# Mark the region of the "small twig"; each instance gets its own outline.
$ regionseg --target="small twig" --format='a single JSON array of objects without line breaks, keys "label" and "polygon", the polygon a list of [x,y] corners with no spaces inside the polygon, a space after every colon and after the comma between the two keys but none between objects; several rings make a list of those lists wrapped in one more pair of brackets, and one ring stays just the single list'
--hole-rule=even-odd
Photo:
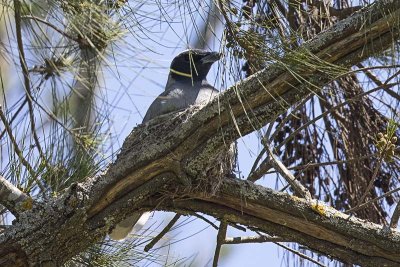
[{"label": "small twig", "polygon": [[49,22],[38,17],[34,16],[24,15],[26,16],[21,16],[22,19],[28,19],[33,20],[36,22],[40,22],[48,26],[56,31],[62,35],[73,41],[79,42],[79,39],[72,36],[58,28],[54,25]]},{"label": "small twig", "polygon": [[312,199],[311,198],[311,195],[307,189],[298,181],[296,179],[293,175],[279,159],[274,155],[272,151],[266,143],[265,146],[269,155],[271,159],[271,164],[275,169],[276,171],[282,175],[285,180],[289,183],[292,188],[299,196],[303,197],[308,200]]},{"label": "small twig", "polygon": [[30,198],[30,197],[21,191],[16,187],[0,175],[0,200],[1,204],[5,206],[14,216],[18,216],[19,213],[26,210],[24,206]]},{"label": "small twig", "polygon": [[362,204],[372,188],[375,180],[377,176],[383,162],[383,155],[381,155],[378,161],[378,163],[374,170],[374,172],[368,185],[364,193],[361,197],[358,203],[354,208],[355,208],[361,205]]},{"label": "small twig", "polygon": [[319,266],[326,267],[326,265],[322,264],[321,263],[306,255],[285,245],[277,243],[274,243],[277,245],[300,257],[310,261],[318,265]]},{"label": "small twig", "polygon": [[36,182],[39,188],[41,189],[44,196],[46,191],[40,180],[37,178],[37,174],[35,172],[33,168],[30,164],[24,157],[22,152],[19,148],[17,142],[14,137],[12,133],[12,131],[3,112],[2,107],[0,104],[0,120],[2,121],[13,146],[15,154],[17,155],[23,165],[25,166],[29,173]]},{"label": "small twig", "polygon": [[[15,25],[17,42],[18,49],[20,62],[23,75],[27,102],[28,102],[30,122],[31,130],[35,144],[40,156],[45,164],[47,169],[49,168],[47,160],[45,156],[41,147],[39,139],[36,132],[34,113],[32,101],[32,96],[30,87],[30,83],[29,72],[26,62],[23,44],[22,38],[21,21],[21,4],[19,0],[14,0]],[[44,190],[43,192],[43,196],[46,197]]]},{"label": "small twig", "polygon": [[350,209],[344,212],[345,213],[353,212],[365,207],[366,206],[381,199],[398,191],[400,191],[400,187],[395,189],[394,189],[382,195],[364,203],[360,205]]},{"label": "small twig", "polygon": [[256,243],[275,242],[290,242],[280,237],[271,237],[263,235],[260,236],[256,236],[238,237],[227,237],[225,240],[224,244],[237,244],[252,243]]},{"label": "small twig", "polygon": [[[293,110],[291,110],[290,114],[289,114],[283,118],[281,122],[276,126],[274,133],[270,136],[265,135],[265,140],[269,140],[269,142],[271,142],[275,139],[279,132],[283,128],[286,123],[287,122],[294,117],[296,117],[296,115],[294,115],[295,112],[300,110],[314,95],[309,95],[311,96],[307,97],[298,104],[296,106]],[[296,131],[293,136],[297,134],[299,132],[297,131]]]},{"label": "small twig", "polygon": [[220,225],[217,237],[217,242],[214,256],[213,263],[213,267],[217,267],[218,265],[218,261],[221,249],[221,246],[224,244],[226,235],[227,229],[228,224],[226,220],[222,219]]},{"label": "small twig", "polygon": [[[23,102],[18,109],[14,114],[9,121],[10,126],[11,125],[23,108],[27,102],[27,97],[26,99],[25,97]],[[6,132],[6,130],[3,130],[0,135],[0,139],[2,139],[2,138]]]},{"label": "small twig", "polygon": [[[361,71],[372,81],[378,86],[382,86],[384,83],[369,70],[372,68],[365,68],[362,63],[355,64],[359,69]],[[396,99],[396,100],[400,100],[399,95],[388,88],[383,88],[384,91],[392,97]],[[397,68],[400,66],[395,66],[393,67]],[[378,68],[381,69],[382,67]],[[387,83],[388,81],[384,82]],[[398,72],[397,73],[398,75]]]},{"label": "small twig", "polygon": [[278,191],[283,192],[288,188],[289,188],[290,185],[288,184],[286,185],[281,189]]},{"label": "small twig", "polygon": [[[224,19],[228,30],[230,35],[234,38],[236,35],[232,27],[232,23],[228,16],[224,7],[224,1],[220,0],[217,1],[219,11],[220,11]],[[238,40],[235,41],[239,42]]]},{"label": "small twig", "polygon": [[239,230],[242,230],[240,231],[246,232],[246,228],[238,225],[237,224],[228,222],[228,225]]},{"label": "small twig", "polygon": [[166,233],[170,231],[170,230],[179,219],[181,216],[181,214],[176,214],[173,218],[158,235],[154,237],[150,243],[145,246],[144,251],[147,252],[154,247],[155,244],[159,242]]},{"label": "small twig", "polygon": [[[379,153],[373,153],[361,157],[353,158],[346,160],[339,160],[326,162],[316,163],[307,163],[303,165],[295,166],[286,168],[289,170],[299,170],[303,171],[312,168],[316,168],[325,166],[346,164],[352,162],[356,162],[376,156]],[[258,176],[258,171],[260,170],[259,168],[256,174],[254,171],[255,177],[251,174],[249,175],[247,179],[251,181],[257,180]],[[272,174],[278,172],[275,170],[267,171],[266,172],[264,168],[262,171],[264,175],[268,174]],[[268,158],[264,160],[262,164],[269,162],[269,158]]]},{"label": "small twig", "polygon": [[355,12],[363,8],[361,7],[363,6],[354,6],[343,8],[338,9],[332,6],[327,6],[325,2],[320,0],[313,0],[309,5],[320,8],[321,9],[329,10],[329,15],[332,16],[338,17],[341,20],[346,18]]},{"label": "small twig", "polygon": [[393,228],[397,228],[400,215],[400,200],[397,204],[392,216],[390,223],[390,227]]},{"label": "small twig", "polygon": [[358,162],[362,160],[370,158],[375,156],[379,153],[373,153],[361,157],[353,158],[346,160],[339,160],[326,162],[318,163],[308,163],[303,165],[291,167],[287,169],[292,170],[302,170],[302,171],[306,170],[310,168],[315,168],[323,166],[335,165],[339,165],[346,164],[353,162]]},{"label": "small twig", "polygon": [[[313,95],[309,95],[311,96],[307,97],[298,104],[296,106],[293,110],[291,110],[290,114],[284,118],[283,119],[276,127],[274,132],[271,136],[271,132],[274,125],[274,123],[270,123],[270,124],[264,136],[264,139],[272,141],[275,137],[278,131],[278,129],[281,129],[286,122],[293,116],[294,112],[300,109],[306,102],[310,100]],[[266,150],[267,149],[263,148],[259,154],[253,164],[252,168],[251,168],[249,177],[251,177],[255,171],[257,166],[261,159],[264,154],[265,154]],[[277,119],[280,116],[276,116]],[[267,161],[269,160],[267,156]]]},{"label": "small twig", "polygon": [[211,225],[214,229],[218,230],[219,228],[219,227],[209,220],[203,216],[199,214],[194,212],[195,213],[190,213],[190,214],[195,216],[196,217],[197,217],[202,220]]}]

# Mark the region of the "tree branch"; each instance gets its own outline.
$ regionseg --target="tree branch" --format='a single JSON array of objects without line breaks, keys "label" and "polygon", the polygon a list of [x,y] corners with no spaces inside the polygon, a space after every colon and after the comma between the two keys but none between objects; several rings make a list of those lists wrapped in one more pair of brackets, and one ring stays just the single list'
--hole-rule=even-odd
[{"label": "tree branch", "polygon": [[300,196],[306,199],[307,200],[311,200],[312,198],[310,193],[291,173],[278,158],[274,155],[272,151],[268,146],[268,144],[265,144],[270,160],[272,166],[274,167],[277,172],[281,174],[283,178],[287,181],[295,192]]},{"label": "tree branch", "polygon": [[[344,214],[334,209],[313,201],[309,201],[255,185],[250,182],[237,179],[224,179],[214,195],[209,194],[206,187],[195,187],[205,180],[213,181],[204,177],[204,170],[224,145],[261,127],[305,97],[320,90],[324,84],[337,77],[316,66],[315,62],[326,64],[339,64],[340,75],[344,75],[346,68],[390,47],[391,43],[399,38],[400,1],[377,1],[372,5],[339,22],[278,62],[244,80],[226,91],[202,109],[194,107],[180,113],[161,116],[135,128],[127,138],[116,161],[103,173],[95,177],[87,178],[84,183],[73,185],[57,198],[47,200],[22,214],[12,227],[0,235],[0,260],[17,254],[16,260],[34,265],[46,264],[58,266],[99,240],[103,239],[111,226],[128,214],[149,210],[201,212],[231,222],[257,229],[272,236],[278,236],[306,246],[315,251],[329,255],[345,262],[368,266],[400,266],[400,233],[394,230],[383,232],[382,227]],[[179,178],[192,177],[192,187],[179,183]],[[231,123],[232,113],[235,118],[235,124]]]},{"label": "tree branch", "polygon": [[226,220],[222,219],[220,225],[219,230],[217,235],[217,239],[214,257],[213,260],[213,267],[217,267],[220,253],[222,245],[225,243],[225,240],[227,229],[228,224]]},{"label": "tree branch", "polygon": [[3,205],[17,217],[19,213],[29,209],[33,202],[31,198],[5,179],[4,177],[0,176],[0,201],[2,205]]},{"label": "tree branch", "polygon": [[[311,5],[315,6],[321,9],[328,9],[329,11],[329,15],[338,17],[339,19],[343,19],[348,17],[348,16],[361,9],[362,9],[362,6],[356,6],[348,7],[340,9],[335,8],[332,6],[330,6],[324,2],[319,0],[312,0],[311,3]],[[307,2],[304,0],[303,0],[303,2]]]},{"label": "tree branch", "polygon": [[[31,86],[31,83],[29,75],[29,71],[27,66],[22,38],[21,15],[21,2],[18,0],[13,0],[14,5],[15,23],[16,34],[19,56],[20,63],[23,75],[23,78],[26,96],[26,101],[28,104],[30,123],[33,139],[39,154],[46,167],[49,168],[47,159],[45,156],[39,140],[39,138],[36,132],[35,120],[33,103],[33,99],[30,86]],[[43,185],[38,181],[40,180],[35,179],[39,187],[42,191],[42,194],[45,199],[47,197],[45,189]]]},{"label": "tree branch", "polygon": [[150,243],[145,246],[144,251],[147,252],[151,249],[152,249],[155,244],[160,241],[163,236],[168,232],[179,219],[181,216],[180,214],[176,214],[173,218],[158,235],[155,237],[153,239]]},{"label": "tree branch", "polygon": [[275,244],[281,247],[298,256],[312,262],[317,265],[319,266],[326,267],[326,265],[322,264],[310,257],[300,252],[289,247],[282,244],[277,243]]},{"label": "tree branch", "polygon": [[21,162],[22,165],[27,169],[29,173],[37,184],[43,196],[45,196],[46,189],[45,188],[41,181],[39,180],[35,171],[31,165],[25,158],[20,148],[19,147],[17,142],[12,133],[11,127],[10,126],[4,113],[1,104],[0,107],[0,121],[2,121],[4,126],[5,130],[7,133],[13,146],[14,152],[18,157]]},{"label": "tree branch", "polygon": [[60,34],[71,40],[77,42],[78,44],[80,40],[70,35],[64,31],[60,29],[53,24],[45,20],[40,18],[40,17],[28,15],[24,15],[26,16],[21,16],[21,19],[27,19],[35,21],[38,24],[37,22],[40,22],[51,28]]},{"label": "tree branch", "polygon": [[400,202],[398,202],[392,216],[390,223],[390,227],[394,229],[396,229],[397,228],[400,215]]},{"label": "tree branch", "polygon": [[216,217],[223,215],[226,220],[255,228],[271,236],[279,236],[284,239],[302,244],[317,252],[328,254],[345,262],[367,266],[397,266],[400,262],[400,256],[397,252],[400,248],[400,233],[394,230],[387,232],[380,226],[342,213],[321,203],[312,202],[268,189],[242,180],[227,180],[214,197],[207,198],[198,194],[193,193],[185,199],[163,199],[162,202],[156,199],[147,201],[144,205],[149,208],[156,206],[160,210],[174,211],[179,210],[195,210]]},{"label": "tree branch", "polygon": [[289,241],[279,237],[273,237],[262,235],[259,236],[255,236],[239,237],[227,237],[224,242],[224,244],[236,244],[255,243],[276,242],[291,242]]}]

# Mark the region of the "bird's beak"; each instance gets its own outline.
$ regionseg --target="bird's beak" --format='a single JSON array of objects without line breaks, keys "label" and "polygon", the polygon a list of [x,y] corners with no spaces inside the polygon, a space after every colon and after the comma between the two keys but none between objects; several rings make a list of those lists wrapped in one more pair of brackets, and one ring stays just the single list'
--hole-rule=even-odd
[{"label": "bird's beak", "polygon": [[213,63],[217,61],[221,58],[222,54],[217,52],[210,52],[200,60],[204,64],[209,63]]}]

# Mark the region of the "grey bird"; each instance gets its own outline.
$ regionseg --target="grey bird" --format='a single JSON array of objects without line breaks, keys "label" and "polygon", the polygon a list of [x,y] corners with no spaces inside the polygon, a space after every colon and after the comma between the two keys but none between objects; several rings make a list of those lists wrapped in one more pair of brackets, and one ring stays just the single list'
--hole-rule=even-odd
[{"label": "grey bird", "polygon": [[[208,83],[206,77],[213,63],[220,59],[221,54],[216,52],[210,52],[198,49],[191,49],[182,52],[174,58],[170,66],[170,70],[166,86],[165,91],[156,98],[150,106],[143,120],[144,123],[158,116],[168,113],[185,109],[193,105],[205,104],[218,94],[218,90]],[[109,235],[114,240],[121,240],[126,238],[130,232],[139,230],[149,218],[150,213],[134,213],[116,225]]]}]

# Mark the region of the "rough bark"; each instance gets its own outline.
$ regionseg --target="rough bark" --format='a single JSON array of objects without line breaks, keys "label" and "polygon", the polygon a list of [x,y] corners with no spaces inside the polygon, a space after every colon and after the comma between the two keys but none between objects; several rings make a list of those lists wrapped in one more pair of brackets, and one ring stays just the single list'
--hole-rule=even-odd
[{"label": "rough bark", "polygon": [[[177,211],[181,213],[199,211],[226,220],[259,229],[264,232],[297,242],[311,249],[347,262],[367,266],[400,266],[400,235],[397,231],[354,218],[319,203],[302,199],[255,185],[250,182],[234,179],[225,179],[214,195],[207,194],[207,187],[198,186],[199,181],[213,181],[204,177],[203,169],[225,144],[258,129],[287,109],[334,78],[320,69],[311,67],[310,62],[321,61],[341,65],[343,74],[346,69],[368,57],[387,49],[399,36],[400,1],[379,1],[335,25],[307,43],[298,52],[294,51],[279,62],[259,72],[222,93],[219,98],[201,109],[195,107],[178,114],[167,114],[135,128],[127,138],[117,159],[105,172],[80,184],[74,184],[58,197],[44,202],[35,202],[32,209],[19,214],[18,220],[0,236],[0,266],[58,266],[105,236],[110,226],[131,213],[148,210],[162,210]],[[284,65],[290,63],[291,70],[286,70]],[[300,54],[309,56],[299,59]],[[293,76],[293,69],[299,76]],[[232,113],[235,119],[232,123]]]},{"label": "rough bark", "polygon": [[32,199],[17,188],[0,175],[0,203],[6,207],[9,211],[16,215],[25,210],[30,208],[30,204],[32,200]]}]

